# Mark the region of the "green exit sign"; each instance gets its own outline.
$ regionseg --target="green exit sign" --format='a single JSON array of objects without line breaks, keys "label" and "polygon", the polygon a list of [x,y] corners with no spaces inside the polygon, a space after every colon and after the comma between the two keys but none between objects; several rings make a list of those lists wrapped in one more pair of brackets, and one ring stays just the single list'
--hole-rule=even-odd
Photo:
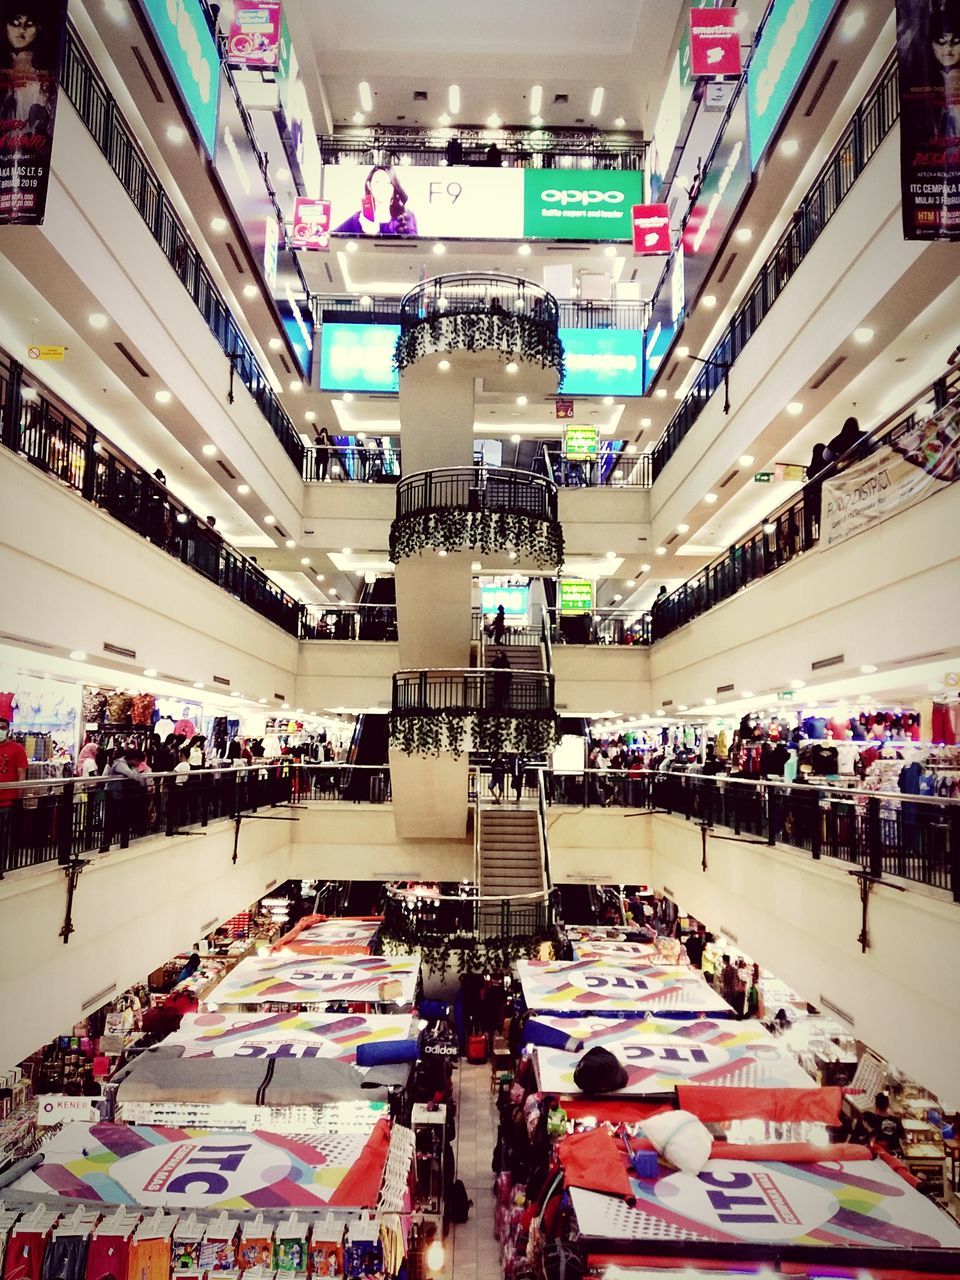
[{"label": "green exit sign", "polygon": [[794,695],[793,691],[782,691],[777,694],[778,701],[783,702],[792,702],[794,699]]},{"label": "green exit sign", "polygon": [[565,455],[568,460],[585,459],[595,459],[599,452],[599,426],[567,426],[565,433]]},{"label": "green exit sign", "polygon": [[771,483],[773,479],[773,472],[766,471],[768,472],[759,472],[754,475],[754,483]]}]

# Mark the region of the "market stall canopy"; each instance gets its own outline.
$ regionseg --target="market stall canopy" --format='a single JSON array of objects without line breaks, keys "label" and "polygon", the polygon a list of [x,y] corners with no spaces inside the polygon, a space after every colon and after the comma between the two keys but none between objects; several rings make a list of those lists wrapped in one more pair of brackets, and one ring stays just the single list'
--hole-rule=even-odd
[{"label": "market stall canopy", "polygon": [[388,1152],[390,1123],[382,1119],[371,1134],[323,1134],[225,1133],[202,1130],[69,1122],[43,1145],[43,1163],[16,1179],[3,1193],[26,1194],[49,1200],[54,1196],[105,1203],[176,1209],[255,1209],[320,1208],[329,1206],[374,1207],[377,1203]]},{"label": "market stall canopy", "polygon": [[698,971],[688,968],[588,960],[571,962],[519,960],[517,966],[526,1005],[531,1010],[558,1013],[590,1013],[611,1016],[638,1014],[648,1010],[667,1017],[712,1014],[718,1017],[733,1017],[733,1011],[721,995],[707,984]]},{"label": "market stall canopy", "polygon": [[367,919],[353,918],[327,918],[319,916],[307,916],[274,944],[272,950],[276,952],[286,950],[308,955],[323,956],[342,954],[368,954],[382,922],[380,917]]},{"label": "market stall canopy", "polygon": [[417,1034],[410,1014],[386,1015],[312,1013],[299,1011],[265,1013],[231,1014],[217,1011],[184,1016],[178,1030],[162,1040],[163,1048],[180,1048],[183,1058],[329,1058],[355,1065],[358,1047],[363,1044],[383,1043],[407,1039]]},{"label": "market stall canopy", "polygon": [[264,1003],[314,1006],[332,1003],[391,1003],[409,1006],[415,997],[420,967],[419,955],[400,959],[361,955],[350,957],[337,956],[329,959],[285,956],[247,957],[207,996],[207,1003],[219,1010],[259,1005]]},{"label": "market stall canopy", "polygon": [[655,942],[637,941],[599,941],[587,940],[571,942],[575,960],[602,959],[615,964],[621,961],[651,964],[672,965],[686,964],[686,957],[681,943],[677,939],[663,938]]}]

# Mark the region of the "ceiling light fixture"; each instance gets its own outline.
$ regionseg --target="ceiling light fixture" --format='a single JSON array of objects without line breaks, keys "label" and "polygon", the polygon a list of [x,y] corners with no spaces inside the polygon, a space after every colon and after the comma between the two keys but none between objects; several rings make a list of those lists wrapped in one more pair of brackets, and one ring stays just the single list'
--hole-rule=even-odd
[{"label": "ceiling light fixture", "polygon": [[243,295],[249,299],[252,299],[258,296],[259,290],[255,284],[249,283],[243,286]]},{"label": "ceiling light fixture", "polygon": [[543,117],[539,114],[531,117],[531,123],[535,128],[539,128],[543,126],[544,122]]},{"label": "ceiling light fixture", "polygon": [[352,548],[348,547],[342,548],[342,553],[344,556],[348,556],[352,555]]},{"label": "ceiling light fixture", "polygon": [[860,672],[867,675],[877,673],[878,667],[873,664],[863,664],[860,668]]},{"label": "ceiling light fixture", "polygon": [[486,124],[489,129],[495,130],[500,128],[502,124],[502,119],[495,111],[487,117]]},{"label": "ceiling light fixture", "polygon": [[624,117],[618,115],[613,121],[613,126],[619,129],[624,128],[626,123]]},{"label": "ceiling light fixture", "polygon": [[455,115],[459,113],[461,105],[461,95],[459,85],[451,84],[448,90],[448,107],[451,114]]},{"label": "ceiling light fixture", "polygon": [[438,369],[444,372],[449,370],[451,366],[450,361],[446,359],[443,359],[438,362]]},{"label": "ceiling light fixture", "polygon": [[511,444],[517,445],[521,442],[522,438],[520,434],[513,434],[510,438]]},{"label": "ceiling light fixture", "polygon": [[744,468],[749,467],[754,463],[754,458],[752,455],[744,454],[739,457],[738,462],[739,466]]},{"label": "ceiling light fixture", "polygon": [[650,571],[651,567],[650,563],[644,563],[640,565],[640,573],[646,573]]},{"label": "ceiling light fixture", "polygon": [[237,486],[237,493],[242,496],[248,495],[252,489],[247,483],[242,483]]},{"label": "ceiling light fixture", "polygon": [[204,456],[214,458],[218,452],[217,446],[211,443],[203,444],[201,451]]},{"label": "ceiling light fixture", "polygon": [[101,313],[95,312],[88,315],[88,322],[91,327],[100,330],[104,329],[108,323],[108,317]]},{"label": "ceiling light fixture", "polygon": [[309,566],[311,562],[311,557],[303,557],[299,560],[302,566]]},{"label": "ceiling light fixture", "polygon": [[203,682],[195,681],[192,687],[196,689],[202,689],[205,687]]},{"label": "ceiling light fixture", "polygon": [[364,125],[366,119],[365,115],[359,111],[353,113],[351,118],[353,125]]},{"label": "ceiling light fixture", "polygon": [[159,389],[154,394],[155,402],[162,404],[168,404],[172,399],[172,393],[166,389]]},{"label": "ceiling light fixture", "polygon": [[226,219],[221,216],[216,216],[210,220],[210,229],[217,233],[222,233],[227,229],[228,223]]},{"label": "ceiling light fixture", "polygon": [[803,411],[803,403],[798,401],[792,401],[785,404],[786,412],[792,416],[799,416]]},{"label": "ceiling light fixture", "polygon": [[664,546],[658,546],[656,549],[656,555],[663,556],[667,554],[667,548]]},{"label": "ceiling light fixture", "polygon": [[346,242],[345,248],[348,253],[354,253],[358,250],[358,245],[356,241],[350,240]]},{"label": "ceiling light fixture", "polygon": [[291,177],[290,170],[285,166],[276,170],[275,176],[277,181],[285,183],[289,181]]},{"label": "ceiling light fixture", "polygon": [[373,97],[369,83],[365,81],[361,81],[358,85],[358,93],[361,106],[365,112],[370,112],[373,108]]},{"label": "ceiling light fixture", "polygon": [[668,394],[667,390],[664,388],[658,388],[655,392],[655,398],[661,399],[665,399]]},{"label": "ceiling light fixture", "polygon": [[268,514],[263,517],[264,524],[272,526],[276,524],[276,518],[273,514]]},{"label": "ceiling light fixture", "polygon": [[519,366],[516,361],[510,361],[505,367],[507,374],[515,374],[518,372]]},{"label": "ceiling light fixture", "polygon": [[531,88],[530,99],[530,110],[532,115],[539,115],[542,106],[543,88],[541,84],[536,84]]},{"label": "ceiling light fixture", "polygon": [[352,403],[354,399],[354,394],[351,392],[344,392],[342,397],[343,403]]},{"label": "ceiling light fixture", "polygon": [[603,397],[602,402],[605,406],[611,406],[615,403],[613,395],[607,395]]},{"label": "ceiling light fixture", "polygon": [[866,19],[865,10],[859,9],[850,13],[845,19],[841,27],[841,32],[846,39],[853,39],[863,29]]},{"label": "ceiling light fixture", "polygon": [[864,345],[870,342],[873,338],[875,333],[874,329],[868,326],[859,327],[853,331],[853,338],[859,344]]},{"label": "ceiling light fixture", "polygon": [[754,697],[753,691],[742,690],[740,696],[745,699],[750,699]]},{"label": "ceiling light fixture", "polygon": [[166,130],[166,138],[172,143],[179,145],[185,141],[186,135],[185,131],[180,125],[169,125]]},{"label": "ceiling light fixture", "polygon": [[716,698],[709,697],[704,699],[704,705],[708,706],[712,706],[716,705]]},{"label": "ceiling light fixture", "polygon": [[532,252],[531,246],[527,243],[523,243],[518,246],[518,254],[522,256],[529,256]]},{"label": "ceiling light fixture", "polygon": [[637,446],[635,443],[631,443],[626,446],[625,454],[631,455],[636,454],[637,450]]},{"label": "ceiling light fixture", "polygon": [[433,253],[439,256],[446,253],[446,247],[442,242],[438,242],[433,245]]},{"label": "ceiling light fixture", "polygon": [[155,678],[158,674],[157,669],[151,668],[147,668],[143,670],[143,676],[147,678]]},{"label": "ceiling light fixture", "polygon": [[445,112],[438,117],[438,124],[442,127],[446,127],[450,125],[451,121],[451,116]]},{"label": "ceiling light fixture", "polygon": [[752,238],[753,233],[751,228],[747,227],[741,227],[736,230],[735,235],[736,240],[744,244],[749,242]]},{"label": "ceiling light fixture", "polygon": [[301,391],[303,386],[302,381],[295,379],[289,383],[288,389],[292,393],[297,393]]},{"label": "ceiling light fixture", "polygon": [[283,340],[276,336],[270,338],[268,342],[268,346],[271,350],[276,352],[281,350],[283,346]]},{"label": "ceiling light fixture", "polygon": [[794,679],[790,681],[790,685],[791,689],[796,690],[801,689],[805,687],[805,681],[798,679]]},{"label": "ceiling light fixture", "polygon": [[605,91],[602,86],[598,86],[594,90],[591,98],[590,111],[591,116],[595,117],[599,115],[602,109]]},{"label": "ceiling light fixture", "polygon": [[683,345],[677,348],[676,354],[679,359],[687,359],[690,354],[689,346]]},{"label": "ceiling light fixture", "polygon": [[701,300],[702,307],[707,310],[712,310],[716,308],[717,304],[717,299],[715,295],[707,294]]},{"label": "ceiling light fixture", "polygon": [[525,406],[528,402],[528,397],[525,395],[520,395],[516,397],[516,401],[517,405],[521,406]]},{"label": "ceiling light fixture", "polygon": [[85,651],[77,650],[73,650],[69,652],[69,659],[76,661],[86,661],[87,657],[87,653]]},{"label": "ceiling light fixture", "polygon": [[632,588],[636,587],[636,579],[628,579],[626,583],[628,588]]},{"label": "ceiling light fixture", "polygon": [[615,550],[608,550],[606,553],[606,559],[612,559],[617,558],[617,554]]},{"label": "ceiling light fixture", "polygon": [[712,505],[716,503],[718,499],[718,495],[714,492],[709,492],[704,495],[704,502],[709,505]]},{"label": "ceiling light fixture", "polygon": [[285,540],[285,544],[288,549],[292,549],[296,547],[296,542],[293,538],[289,538]]},{"label": "ceiling light fixture", "polygon": [[652,424],[652,419],[648,417],[640,418],[640,426],[643,428],[649,428]]},{"label": "ceiling light fixture", "polygon": [[312,423],[316,421],[316,411],[309,410],[304,413],[304,417],[305,421]]},{"label": "ceiling light fixture", "polygon": [[678,533],[683,534],[688,533],[690,526],[686,523],[679,523],[676,527]]},{"label": "ceiling light fixture", "polygon": [[617,257],[618,253],[618,248],[614,245],[608,245],[604,250],[604,254],[609,258]]},{"label": "ceiling light fixture", "polygon": [[799,140],[790,138],[782,141],[779,148],[781,153],[784,157],[790,158],[796,155],[799,150]]}]

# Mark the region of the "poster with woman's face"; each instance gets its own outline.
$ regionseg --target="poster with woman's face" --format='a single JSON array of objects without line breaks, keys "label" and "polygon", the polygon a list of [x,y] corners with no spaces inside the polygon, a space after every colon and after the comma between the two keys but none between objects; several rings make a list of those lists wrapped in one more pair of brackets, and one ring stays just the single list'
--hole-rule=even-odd
[{"label": "poster with woman's face", "polygon": [[66,0],[0,0],[0,224],[37,224],[43,221],[52,145],[58,85],[66,15]]},{"label": "poster with woman's face", "polygon": [[960,0],[897,0],[897,35],[901,132],[901,179],[904,238],[910,240],[960,240]]}]

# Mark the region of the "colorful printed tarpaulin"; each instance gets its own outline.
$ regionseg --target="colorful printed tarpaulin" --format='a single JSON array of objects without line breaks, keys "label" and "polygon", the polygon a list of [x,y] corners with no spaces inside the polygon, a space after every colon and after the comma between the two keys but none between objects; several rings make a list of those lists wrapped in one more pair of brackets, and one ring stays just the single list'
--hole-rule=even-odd
[{"label": "colorful printed tarpaulin", "polygon": [[370,1137],[361,1135],[248,1133],[69,1122],[43,1146],[44,1162],[12,1183],[11,1190],[118,1204],[196,1209],[267,1209],[334,1206],[374,1207],[378,1198],[389,1142],[389,1121],[381,1120]]},{"label": "colorful printed tarpaulin", "polygon": [[411,1015],[324,1014],[286,1011],[279,1013],[229,1014],[217,1011],[185,1016],[178,1031],[164,1039],[164,1047],[182,1046],[184,1058],[235,1057],[332,1058],[355,1066],[357,1047],[362,1044],[409,1039],[413,1033]]},{"label": "colorful printed tarpaulin", "polygon": [[595,1013],[614,1016],[651,1010],[663,1014],[715,1013],[718,1017],[732,1017],[732,1009],[715,990],[708,985],[697,971],[684,967],[649,966],[591,960],[569,962],[520,960],[517,966],[527,1008],[546,1012]]},{"label": "colorful printed tarpaulin", "polygon": [[209,996],[206,1003],[223,1008],[261,1004],[268,1002],[289,1005],[314,1005],[335,1002],[385,1002],[408,1004],[414,999],[419,971],[419,957],[396,959],[376,956],[338,957],[326,959],[302,957],[271,956],[248,958],[240,962]]}]

